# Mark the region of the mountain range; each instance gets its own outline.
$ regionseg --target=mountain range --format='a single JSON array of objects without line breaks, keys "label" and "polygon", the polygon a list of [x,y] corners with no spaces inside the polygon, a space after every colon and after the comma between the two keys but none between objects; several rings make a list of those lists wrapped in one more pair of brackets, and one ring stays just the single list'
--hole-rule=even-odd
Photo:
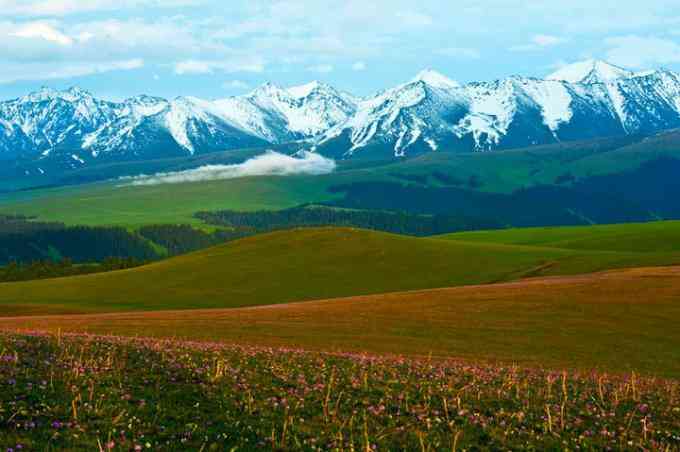
[{"label": "mountain range", "polygon": [[425,70],[410,81],[367,98],[359,98],[319,82],[286,89],[269,83],[246,95],[211,101],[188,97],[169,99],[141,95],[119,102],[102,100],[79,88],[60,91],[45,88],[17,99],[0,102],[0,160],[20,174],[36,176],[67,171],[95,164],[199,155],[218,151],[286,145],[288,150],[309,149],[337,159],[366,158],[370,159],[401,158],[436,151],[488,151],[602,137],[652,133],[680,126],[680,74],[665,70],[632,72],[601,61],[590,60],[568,66],[543,79],[515,76],[495,81],[460,84],[435,71]]}]

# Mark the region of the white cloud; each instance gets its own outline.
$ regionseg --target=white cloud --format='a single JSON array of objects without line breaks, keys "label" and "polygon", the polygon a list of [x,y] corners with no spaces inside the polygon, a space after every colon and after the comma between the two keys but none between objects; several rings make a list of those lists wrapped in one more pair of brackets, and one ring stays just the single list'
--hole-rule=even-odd
[{"label": "white cloud", "polygon": [[605,44],[610,47],[606,54],[607,60],[613,63],[624,67],[637,68],[646,68],[653,66],[675,63],[680,63],[680,45],[676,42],[672,40],[654,37],[645,37],[633,35],[615,37],[606,39]]},{"label": "white cloud", "polygon": [[247,61],[231,61],[227,62],[221,61],[195,60],[186,60],[175,63],[174,72],[179,75],[194,74],[210,74],[218,71],[228,73],[247,72],[260,73],[264,71],[264,64],[260,61],[255,60]]},{"label": "white cloud", "polygon": [[363,71],[367,69],[367,67],[366,63],[362,61],[357,61],[359,62],[355,62],[352,66],[352,70],[355,71]]},{"label": "white cloud", "polygon": [[90,32],[84,31],[75,36],[76,41],[80,42],[81,43],[86,43],[92,39],[96,37],[95,34]]},{"label": "white cloud", "polygon": [[207,74],[213,72],[213,68],[215,63],[212,64],[209,62],[193,60],[187,60],[176,63],[174,69],[175,73],[179,75],[192,74]]},{"label": "white cloud", "polygon": [[145,65],[143,59],[126,60],[106,62],[77,62],[65,64],[55,67],[47,63],[39,63],[15,64],[5,65],[0,75],[0,83],[9,83],[22,80],[42,80],[65,79],[117,71],[125,71],[139,69]]},{"label": "white cloud", "polygon": [[532,36],[530,44],[519,45],[511,47],[510,50],[514,52],[528,52],[537,51],[542,49],[559,45],[567,42],[568,39],[552,35],[540,34]]},{"label": "white cloud", "polygon": [[[438,9],[436,5],[428,7],[413,4],[406,0],[341,0],[316,1],[306,0],[280,0],[260,3],[252,7],[242,20],[217,27],[214,36],[227,40],[239,40],[254,54],[261,55],[268,60],[284,64],[294,58],[305,68],[317,61],[324,61],[337,67],[347,61],[361,61],[376,56],[382,56],[400,47],[406,52],[418,47],[423,29],[437,27],[430,11]],[[435,4],[439,2],[426,0],[426,3]]]},{"label": "white cloud", "polygon": [[10,33],[11,36],[29,39],[39,39],[55,43],[64,46],[69,46],[73,44],[74,40],[46,22],[30,22],[20,26],[16,31]]},{"label": "white cloud", "polygon": [[319,64],[321,65],[316,65],[308,67],[308,71],[313,72],[324,74],[330,73],[333,72],[334,68],[332,65],[326,64]]},{"label": "white cloud", "polygon": [[138,19],[130,19],[124,20],[114,19],[79,22],[66,27],[69,35],[73,37],[81,44],[78,50],[89,55],[96,53],[108,56],[117,55],[143,54],[143,56],[151,58],[200,59],[199,55],[205,54],[220,55],[230,51],[225,45],[196,33],[186,19],[179,17],[172,17],[149,21]]},{"label": "white cloud", "polygon": [[557,45],[566,42],[566,39],[561,37],[551,35],[539,34],[532,38],[533,43],[541,47],[547,47]]},{"label": "white cloud", "polygon": [[285,176],[299,174],[318,175],[332,173],[336,167],[335,161],[311,152],[304,152],[300,159],[272,151],[267,151],[266,153],[248,160],[241,164],[227,165],[209,165],[185,171],[163,173],[120,178],[129,185],[154,185],[232,179],[237,178],[255,176]]},{"label": "white cloud", "polygon": [[208,31],[203,31],[184,17],[177,16],[148,21],[141,19],[107,19],[72,23],[60,20],[47,20],[16,22],[0,21],[0,40],[4,43],[0,50],[0,59],[3,63],[3,70],[0,79],[4,82],[19,80],[42,80],[82,76],[126,68],[132,62],[149,61],[161,66],[173,65],[177,74],[253,72],[262,72],[265,68],[265,61],[246,48],[231,48],[224,43],[213,39]]},{"label": "white cloud", "polygon": [[71,24],[56,20],[19,22],[0,21],[0,39],[4,43],[0,50],[0,59],[5,63],[21,63],[50,62],[53,66],[92,62],[107,62],[137,59],[164,60],[203,53],[233,55],[228,49],[213,42],[205,42],[201,48],[201,41],[186,30],[177,19],[164,19],[154,23],[133,19],[128,21],[112,20],[94,21]]},{"label": "white cloud", "polygon": [[0,0],[0,14],[14,16],[18,15],[25,16],[65,16],[73,14],[87,13],[101,11],[107,11],[141,7],[152,8],[172,8],[182,6],[194,5],[205,2],[202,0]]},{"label": "white cloud", "polygon": [[476,59],[480,59],[481,55],[479,51],[475,49],[471,48],[457,47],[449,47],[447,48],[440,49],[435,52],[436,54],[444,56],[453,58]]},{"label": "white cloud", "polygon": [[427,14],[421,12],[413,11],[400,11],[395,14],[397,19],[400,23],[409,27],[426,27],[433,24],[433,18]]},{"label": "white cloud", "polygon": [[[491,0],[459,0],[452,15],[450,1],[440,0],[323,0],[228,0],[228,12],[221,0],[0,0],[0,56],[5,74],[0,74],[0,79],[25,78],[22,73],[79,73],[92,66],[141,59],[149,66],[174,69],[179,74],[218,74],[245,72],[260,72],[275,68],[277,72],[326,72],[332,68],[360,71],[367,69],[365,62],[369,62],[371,70],[411,71],[415,68],[437,64],[433,56],[451,65],[447,58],[471,61],[497,54],[499,43],[509,42],[515,52],[538,52],[553,48],[551,59],[577,57],[568,50],[605,56],[608,49],[619,64],[668,64],[673,62],[674,44],[650,42],[651,54],[646,57],[637,49],[629,55],[613,41],[602,47],[603,36],[611,36],[613,30],[622,35],[651,36],[660,41],[670,36],[680,23],[680,5],[672,0],[571,0],[568,9],[558,2]],[[525,61],[512,61],[507,58],[489,59],[476,76],[472,65],[464,70],[467,78],[488,76],[488,61],[497,61],[494,77],[513,72],[516,65],[526,66],[531,55],[524,55]],[[515,41],[518,29],[525,30],[524,41]],[[205,7],[172,10],[187,5],[201,5]],[[573,46],[558,47],[570,40]]]}]

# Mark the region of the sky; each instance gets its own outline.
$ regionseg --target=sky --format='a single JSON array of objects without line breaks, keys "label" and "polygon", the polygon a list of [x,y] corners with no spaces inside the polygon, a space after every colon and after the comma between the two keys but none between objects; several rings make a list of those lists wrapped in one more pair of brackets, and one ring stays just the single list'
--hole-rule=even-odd
[{"label": "sky", "polygon": [[0,0],[0,99],[13,98],[44,86],[62,89],[76,85],[105,98],[116,100],[143,93],[171,98],[183,95],[212,99],[245,94],[268,80],[285,87],[319,80],[363,97],[411,79],[422,69],[434,69],[460,82],[485,81],[516,75],[542,77],[567,64],[589,58],[602,59],[627,68],[639,70],[662,67],[680,71],[680,3],[676,0],[570,0],[566,2],[527,0],[205,0]]}]

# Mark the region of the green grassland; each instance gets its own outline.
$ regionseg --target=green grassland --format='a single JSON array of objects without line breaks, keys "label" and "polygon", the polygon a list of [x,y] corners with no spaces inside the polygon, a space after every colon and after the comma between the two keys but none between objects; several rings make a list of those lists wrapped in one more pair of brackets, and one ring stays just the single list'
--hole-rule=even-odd
[{"label": "green grassland", "polygon": [[[529,276],[579,274],[615,268],[680,264],[680,250],[641,252],[599,250],[595,240],[592,249],[578,249],[409,237],[349,228],[314,228],[283,231],[255,236],[187,255],[124,271],[49,280],[0,284],[0,312],[4,315],[59,314],[209,308],[224,308],[276,304],[297,301],[507,281]],[[680,223],[668,223],[677,230]],[[587,236],[588,228],[581,232]]]},{"label": "green grassland", "polygon": [[[669,132],[650,138],[614,138],[487,153],[461,153],[435,152],[397,162],[339,162],[338,170],[332,174],[316,176],[267,176],[215,181],[153,186],[121,186],[121,182],[101,182],[55,188],[45,188],[0,194],[0,213],[34,215],[43,220],[61,221],[68,224],[137,226],[154,223],[199,223],[192,215],[199,210],[241,210],[282,209],[306,203],[330,201],[343,195],[329,192],[330,187],[351,183],[370,182],[387,182],[437,187],[455,183],[466,189],[470,177],[479,180],[476,190],[495,193],[509,193],[520,188],[543,184],[554,184],[561,177],[568,175],[579,178],[631,170],[653,159],[679,157],[679,132]],[[196,164],[215,163],[203,156]],[[187,165],[174,162],[170,169],[180,169]],[[241,158],[251,155],[241,151],[236,154]],[[158,168],[167,169],[167,163],[157,163]],[[436,172],[449,180],[435,177]]]},{"label": "green grassland", "polygon": [[566,227],[522,228],[492,231],[476,231],[442,235],[437,238],[469,242],[548,247],[577,250],[597,250],[623,252],[658,253],[680,251],[680,221],[663,221],[658,222]]},{"label": "green grassland", "polygon": [[[678,310],[677,273],[644,273],[633,278],[593,279],[587,284],[570,279],[528,286],[480,286],[537,277],[583,274],[613,269],[680,265],[680,222],[664,222],[576,227],[515,229],[452,234],[437,237],[417,238],[349,228],[319,228],[290,230],[264,234],[129,270],[48,280],[0,284],[0,317],[7,318],[0,327],[23,326],[121,334],[171,336],[323,349],[422,354],[517,361],[559,366],[597,366],[614,370],[637,369],[676,377],[680,339],[668,326],[680,321]],[[189,223],[206,228],[192,216],[196,211],[282,209],[310,202],[334,201],[343,195],[329,191],[331,187],[365,181],[436,187],[475,177],[482,183],[476,190],[503,193],[534,184],[549,184],[567,173],[579,177],[633,169],[652,158],[675,156],[675,139],[650,141],[569,144],[484,154],[432,153],[396,163],[341,163],[336,173],[322,176],[258,177],[186,184],[134,187],[109,182],[4,194],[0,200],[0,213],[21,213],[72,224],[141,226],[152,223]],[[49,315],[86,315],[63,320],[39,317]],[[415,291],[452,287],[440,293]],[[338,297],[368,296],[343,302]],[[188,310],[226,309],[222,312]],[[34,316],[19,321],[14,316]]]},{"label": "green grassland", "polygon": [[[528,148],[478,153],[451,153],[441,152],[429,153],[413,159],[405,161],[385,172],[421,175],[430,175],[435,171],[454,176],[462,181],[472,176],[479,177],[480,183],[478,190],[497,193],[509,193],[520,188],[546,184],[554,184],[559,177],[570,174],[577,178],[619,173],[634,170],[647,162],[661,158],[680,158],[680,131],[675,130],[662,133],[651,137],[631,137],[607,138],[581,142],[568,142],[551,145],[536,146]],[[436,179],[429,182],[436,184]]]},{"label": "green grassland", "polygon": [[101,183],[78,186],[72,186],[7,194],[0,203],[0,212],[8,214],[17,213],[34,216],[46,221],[60,221],[70,225],[118,225],[134,227],[149,224],[172,223],[201,223],[192,216],[196,211],[229,209],[244,210],[277,209],[292,207],[311,200],[321,201],[333,198],[324,187],[312,182],[310,177],[256,177],[216,181],[170,185],[142,186],[123,186],[119,183]]}]

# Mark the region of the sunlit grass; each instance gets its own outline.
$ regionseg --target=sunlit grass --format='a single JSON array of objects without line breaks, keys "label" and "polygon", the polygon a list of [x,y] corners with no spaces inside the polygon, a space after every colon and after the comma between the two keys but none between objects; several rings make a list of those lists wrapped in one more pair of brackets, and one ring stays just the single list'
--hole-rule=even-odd
[{"label": "sunlit grass", "polygon": [[113,312],[238,307],[277,304],[299,301],[410,290],[490,283],[546,274],[573,274],[625,267],[680,264],[680,253],[631,253],[589,250],[569,250],[542,247],[464,242],[410,237],[349,228],[310,228],[264,234],[131,270],[76,277],[8,284],[0,284],[0,316]]}]

